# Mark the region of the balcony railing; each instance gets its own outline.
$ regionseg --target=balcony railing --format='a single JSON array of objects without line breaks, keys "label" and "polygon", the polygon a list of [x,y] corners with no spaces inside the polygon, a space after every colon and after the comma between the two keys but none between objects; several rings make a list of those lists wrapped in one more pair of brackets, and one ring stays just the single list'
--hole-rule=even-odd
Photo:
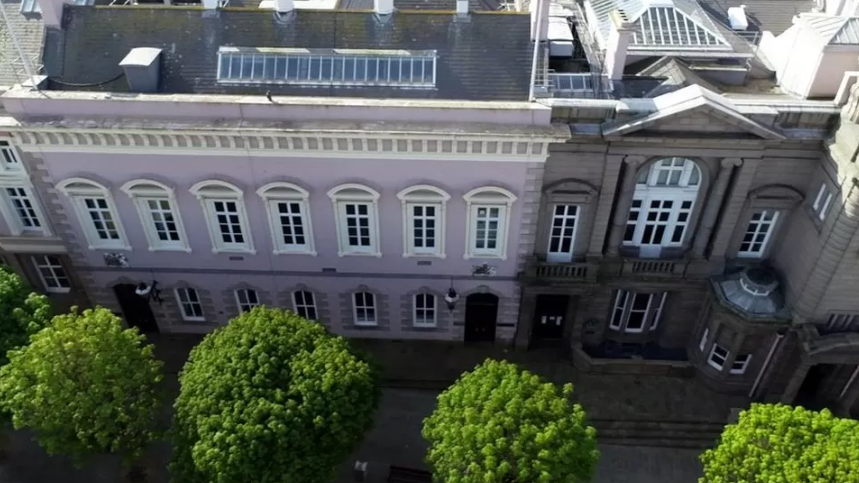
[{"label": "balcony railing", "polygon": [[624,258],[622,263],[620,275],[659,277],[681,277],[685,275],[688,264],[688,261],[684,259],[675,259],[671,260],[657,259]]},{"label": "balcony railing", "polygon": [[566,282],[579,282],[592,281],[596,279],[597,271],[597,266],[591,263],[586,262],[574,263],[562,263],[539,261],[532,261],[527,264],[525,274],[527,278],[550,281]]}]

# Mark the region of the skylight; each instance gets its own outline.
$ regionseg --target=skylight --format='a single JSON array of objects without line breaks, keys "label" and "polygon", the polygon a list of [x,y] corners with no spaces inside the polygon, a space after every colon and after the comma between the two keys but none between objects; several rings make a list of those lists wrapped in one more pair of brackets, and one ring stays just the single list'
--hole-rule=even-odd
[{"label": "skylight", "polygon": [[726,43],[720,36],[702,26],[672,6],[668,7],[659,6],[650,8],[644,11],[636,23],[633,35],[633,44],[640,46],[673,46],[678,47],[689,46],[700,47],[725,47]]},{"label": "skylight", "polygon": [[424,88],[435,86],[436,51],[326,49],[248,48],[222,47],[219,51],[218,81],[222,83],[253,84],[288,84],[314,86],[382,86]]}]

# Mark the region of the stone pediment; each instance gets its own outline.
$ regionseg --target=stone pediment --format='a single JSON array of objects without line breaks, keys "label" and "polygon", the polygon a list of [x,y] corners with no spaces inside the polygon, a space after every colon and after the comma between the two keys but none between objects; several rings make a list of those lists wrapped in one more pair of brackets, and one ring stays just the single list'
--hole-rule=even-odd
[{"label": "stone pediment", "polygon": [[625,136],[634,133],[644,134],[650,132],[664,135],[671,133],[679,135],[708,137],[739,136],[752,136],[763,139],[778,140],[786,138],[775,130],[748,118],[739,112],[733,104],[722,96],[702,87],[694,85],[648,100],[652,105],[649,113],[615,121],[603,125],[603,135],[608,136]]}]

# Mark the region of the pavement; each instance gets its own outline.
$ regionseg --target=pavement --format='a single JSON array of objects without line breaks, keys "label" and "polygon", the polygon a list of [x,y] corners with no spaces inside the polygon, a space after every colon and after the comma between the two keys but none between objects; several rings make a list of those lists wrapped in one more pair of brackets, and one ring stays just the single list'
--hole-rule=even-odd
[{"label": "pavement", "polygon": [[[666,378],[651,376],[594,375],[579,372],[554,351],[520,353],[495,346],[481,347],[466,347],[459,344],[356,341],[357,346],[374,354],[382,365],[384,387],[374,426],[354,453],[343,464],[335,483],[352,482],[352,466],[355,460],[368,461],[368,483],[385,482],[389,465],[425,468],[422,460],[427,447],[420,435],[422,420],[433,411],[437,394],[460,374],[488,357],[510,359],[554,382],[574,382],[578,399],[592,419],[605,420],[627,419],[633,421],[725,421],[731,407],[745,406],[745,400],[714,393],[693,379]],[[696,483],[701,471],[697,458],[700,450],[690,449],[603,445],[594,483]],[[0,464],[0,483],[118,483],[121,476],[118,461],[110,456],[100,456],[81,468],[76,468],[67,458],[48,456],[34,443],[26,432],[7,431],[10,441],[6,457]],[[156,354],[164,360],[168,376],[164,386],[167,394],[175,395],[178,388],[175,375],[182,366],[189,350],[199,339],[191,337],[164,337],[156,340]],[[150,468],[149,483],[169,483],[166,467],[170,452],[169,445],[160,441],[146,454],[144,463]],[[166,424],[169,420],[169,409],[161,421]]]}]

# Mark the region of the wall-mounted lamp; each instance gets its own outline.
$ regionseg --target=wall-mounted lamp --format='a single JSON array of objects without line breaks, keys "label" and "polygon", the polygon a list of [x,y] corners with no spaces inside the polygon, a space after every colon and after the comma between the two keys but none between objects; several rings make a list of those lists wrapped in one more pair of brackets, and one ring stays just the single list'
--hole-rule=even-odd
[{"label": "wall-mounted lamp", "polygon": [[163,301],[160,295],[161,290],[158,287],[158,282],[154,280],[149,284],[143,282],[139,283],[134,291],[137,295],[145,298],[149,301],[155,301],[160,305]]},{"label": "wall-mounted lamp", "polygon": [[444,298],[444,299],[450,312],[454,311],[456,305],[460,298],[459,296],[452,286],[448,291]]}]

